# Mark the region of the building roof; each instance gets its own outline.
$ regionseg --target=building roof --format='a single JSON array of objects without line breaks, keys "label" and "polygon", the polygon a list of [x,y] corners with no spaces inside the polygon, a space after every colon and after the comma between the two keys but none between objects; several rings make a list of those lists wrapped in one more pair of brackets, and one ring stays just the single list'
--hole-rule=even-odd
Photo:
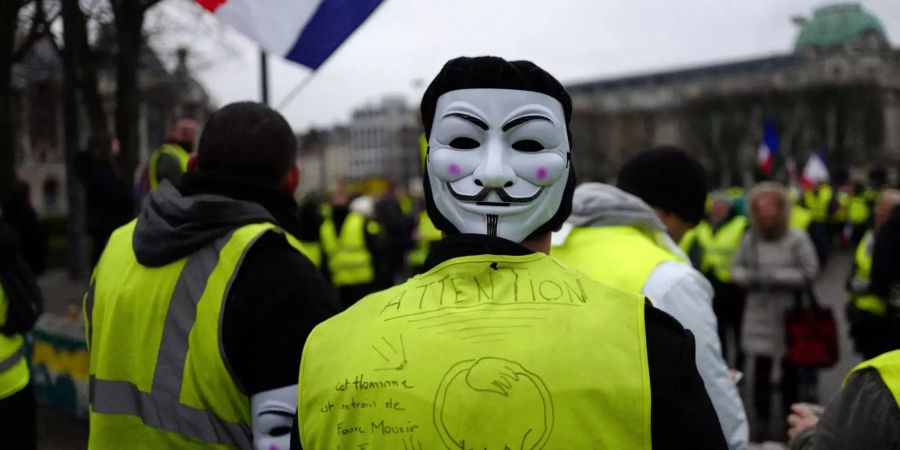
[{"label": "building roof", "polygon": [[802,28],[795,44],[796,51],[801,51],[809,48],[834,46],[843,44],[861,36],[868,32],[876,33],[882,40],[887,41],[884,29],[878,18],[863,9],[859,3],[846,3],[827,6],[816,9],[812,18],[802,24]]},{"label": "building roof", "polygon": [[803,58],[797,55],[790,54],[764,57],[683,69],[669,70],[652,73],[592,81],[567,83],[566,87],[569,92],[574,95],[598,91],[605,91],[632,88],[656,87],[676,83],[707,81],[731,75],[746,75],[760,73],[770,73],[775,70],[782,70],[802,66]]}]

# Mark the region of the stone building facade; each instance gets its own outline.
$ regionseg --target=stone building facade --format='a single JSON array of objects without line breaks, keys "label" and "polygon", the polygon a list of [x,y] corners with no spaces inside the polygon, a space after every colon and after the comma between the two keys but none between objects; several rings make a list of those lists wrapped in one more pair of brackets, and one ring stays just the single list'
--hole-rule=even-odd
[{"label": "stone building facade", "polygon": [[702,67],[570,84],[567,88],[573,98],[574,115],[571,130],[577,146],[575,155],[582,179],[611,180],[625,158],[637,151],[659,144],[678,144],[695,153],[708,167],[713,185],[743,185],[752,179],[756,151],[762,139],[763,120],[773,120],[782,142],[777,163],[782,167],[788,157],[802,163],[815,149],[825,149],[831,172],[900,163],[900,50],[892,48],[881,22],[856,3],[825,6],[814,11],[811,17],[794,19],[800,29],[792,53]]}]

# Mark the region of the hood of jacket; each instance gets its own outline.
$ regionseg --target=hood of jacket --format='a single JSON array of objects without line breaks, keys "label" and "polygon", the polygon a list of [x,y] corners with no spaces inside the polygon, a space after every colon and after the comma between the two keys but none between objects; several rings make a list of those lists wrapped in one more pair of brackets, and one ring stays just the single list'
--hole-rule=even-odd
[{"label": "hood of jacket", "polygon": [[572,212],[567,222],[575,226],[587,227],[596,226],[633,226],[647,232],[666,231],[666,228],[652,208],[639,198],[610,185],[599,183],[584,183],[577,187],[574,194]]},{"label": "hood of jacket", "polygon": [[184,195],[169,182],[165,181],[149,194],[143,205],[138,217],[132,243],[138,262],[145,266],[156,267],[165,265],[187,256],[241,226],[253,223],[266,222],[275,223],[275,219],[266,208],[257,203],[215,194]]},{"label": "hood of jacket", "polygon": [[666,228],[652,207],[636,196],[625,192],[614,186],[600,183],[585,183],[580,185],[575,189],[571,214],[561,230],[553,235],[552,245],[560,246],[574,227],[602,227],[627,226],[636,228],[653,237],[658,244],[679,256],[683,256],[683,253],[667,234]]}]

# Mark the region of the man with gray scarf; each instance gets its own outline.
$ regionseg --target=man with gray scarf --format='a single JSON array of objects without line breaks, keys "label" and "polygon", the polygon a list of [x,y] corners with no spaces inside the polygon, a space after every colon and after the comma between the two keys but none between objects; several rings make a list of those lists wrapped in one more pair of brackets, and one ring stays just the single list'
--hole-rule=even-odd
[{"label": "man with gray scarf", "polygon": [[572,213],[560,231],[553,235],[551,256],[582,271],[597,280],[622,290],[646,296],[659,309],[673,316],[695,335],[697,345],[696,364],[717,414],[730,449],[746,449],[748,442],[748,427],[745,411],[735,384],[722,357],[716,322],[711,306],[713,291],[705,277],[685,262],[687,258],[667,233],[667,229],[654,210],[642,200],[613,186],[597,183],[585,183],[576,188],[574,193]]}]

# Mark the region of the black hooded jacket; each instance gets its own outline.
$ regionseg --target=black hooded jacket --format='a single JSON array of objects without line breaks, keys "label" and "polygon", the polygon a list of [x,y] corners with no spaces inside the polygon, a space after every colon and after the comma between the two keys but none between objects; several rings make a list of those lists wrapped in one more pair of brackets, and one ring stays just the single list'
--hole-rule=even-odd
[{"label": "black hooded jacket", "polygon": [[[314,326],[338,311],[336,296],[312,263],[289,245],[281,234],[267,233],[253,244],[240,266],[224,302],[221,335],[224,357],[247,396],[297,383],[302,347]],[[250,223],[271,222],[295,236],[299,234],[300,225],[297,205],[289,194],[278,190],[259,186],[245,179],[200,173],[186,173],[177,188],[166,181],[148,196],[137,220],[133,243],[137,261],[152,268],[166,265],[193,253],[208,244],[242,226]]]}]

